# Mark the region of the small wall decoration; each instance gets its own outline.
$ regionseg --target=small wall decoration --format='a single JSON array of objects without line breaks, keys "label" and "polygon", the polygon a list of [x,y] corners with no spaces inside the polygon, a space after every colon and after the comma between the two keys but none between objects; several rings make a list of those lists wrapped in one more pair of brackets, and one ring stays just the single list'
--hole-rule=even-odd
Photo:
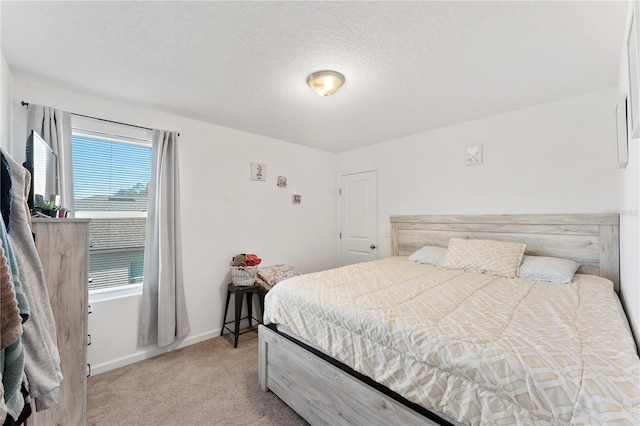
[{"label": "small wall decoration", "polygon": [[639,54],[638,50],[640,46],[638,46],[639,38],[638,18],[640,18],[640,2],[632,1],[633,7],[627,29],[626,40],[625,40],[627,56],[629,91],[628,114],[628,132],[632,138],[636,138],[640,137],[640,89],[638,86],[638,79],[640,78],[639,61]]},{"label": "small wall decoration", "polygon": [[482,164],[483,160],[482,149],[482,144],[475,144],[471,145],[466,145],[464,150],[465,156],[465,165],[469,166],[472,165],[477,165]]},{"label": "small wall decoration", "polygon": [[301,195],[297,194],[293,194],[295,195],[292,195],[292,203],[295,204],[301,204]]},{"label": "small wall decoration", "polygon": [[287,177],[285,176],[278,176],[277,181],[277,186],[281,188],[286,188],[287,186]]},{"label": "small wall decoration", "polygon": [[627,105],[627,98],[625,94],[619,94],[617,98],[616,109],[616,121],[617,143],[618,165],[618,169],[626,168],[628,161],[628,138],[627,115],[628,106]]},{"label": "small wall decoration", "polygon": [[266,169],[266,164],[258,163],[251,163],[251,178],[252,180],[261,181],[265,181],[267,180]]}]

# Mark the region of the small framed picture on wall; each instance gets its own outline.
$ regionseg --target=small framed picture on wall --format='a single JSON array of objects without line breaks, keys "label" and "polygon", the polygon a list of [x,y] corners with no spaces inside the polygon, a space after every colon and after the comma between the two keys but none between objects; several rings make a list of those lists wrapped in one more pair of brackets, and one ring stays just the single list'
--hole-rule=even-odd
[{"label": "small framed picture on wall", "polygon": [[628,161],[628,144],[627,121],[627,96],[624,94],[619,94],[617,98],[615,115],[616,114],[617,151],[618,164],[618,168],[626,168]]},{"label": "small framed picture on wall", "polygon": [[252,180],[261,181],[266,181],[267,179],[267,171],[266,164],[258,163],[251,163],[251,178]]},{"label": "small framed picture on wall", "polygon": [[482,144],[473,144],[469,145],[465,145],[464,154],[465,155],[464,160],[465,165],[469,166],[474,165],[480,165],[483,161]]},{"label": "small framed picture on wall", "polygon": [[639,37],[640,1],[632,1],[632,11],[629,18],[625,40],[625,45],[627,56],[629,90],[628,99],[628,132],[631,138],[640,138],[640,76],[639,55],[638,51],[639,47]]}]

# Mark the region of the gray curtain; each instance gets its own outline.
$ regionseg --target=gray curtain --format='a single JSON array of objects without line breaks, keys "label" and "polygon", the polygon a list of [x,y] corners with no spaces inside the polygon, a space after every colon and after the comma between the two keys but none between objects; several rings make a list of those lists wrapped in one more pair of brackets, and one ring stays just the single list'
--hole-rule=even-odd
[{"label": "gray curtain", "polygon": [[71,116],[69,112],[54,108],[30,103],[28,106],[27,119],[27,138],[33,129],[48,143],[57,157],[57,165],[58,187],[61,206],[68,210],[71,218],[73,216],[74,208],[73,174],[71,140]]},{"label": "gray curtain", "polygon": [[154,130],[153,138],[151,179],[149,189],[149,199],[144,267],[143,289],[139,325],[139,345],[147,345],[156,343],[160,347],[166,346],[178,339],[184,338],[190,331],[184,292],[181,250],[179,179],[177,141],[177,133],[172,131]]}]

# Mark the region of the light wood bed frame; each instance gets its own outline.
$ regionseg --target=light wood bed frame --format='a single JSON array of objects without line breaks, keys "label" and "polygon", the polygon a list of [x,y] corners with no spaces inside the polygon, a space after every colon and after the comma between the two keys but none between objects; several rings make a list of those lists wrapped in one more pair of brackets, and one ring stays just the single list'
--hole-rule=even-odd
[{"label": "light wood bed frame", "polygon": [[[434,424],[447,422],[437,417],[340,363],[268,327],[259,326],[259,383],[262,390],[271,390],[306,420],[315,425],[365,424],[369,425],[408,424]],[[450,238],[477,238],[527,243],[526,254],[560,257],[573,260],[582,264],[578,272],[602,276],[611,280],[617,293],[619,288],[619,216],[615,214],[570,214],[554,215],[537,214],[533,215],[475,215],[429,216],[419,215],[391,216],[391,255],[408,255],[425,244],[446,247]]]}]

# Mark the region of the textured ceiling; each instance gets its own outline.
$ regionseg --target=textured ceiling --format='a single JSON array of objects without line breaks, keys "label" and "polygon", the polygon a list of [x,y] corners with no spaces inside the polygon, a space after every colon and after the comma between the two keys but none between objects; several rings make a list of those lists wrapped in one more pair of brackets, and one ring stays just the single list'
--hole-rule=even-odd
[{"label": "textured ceiling", "polygon": [[[616,85],[628,2],[488,2],[142,2],[136,1],[114,2],[16,2],[3,0],[0,4],[2,49],[11,69],[62,86],[336,153],[346,150]],[[344,74],[347,82],[335,96],[321,99],[306,86],[306,75],[321,69],[334,69]]]}]

